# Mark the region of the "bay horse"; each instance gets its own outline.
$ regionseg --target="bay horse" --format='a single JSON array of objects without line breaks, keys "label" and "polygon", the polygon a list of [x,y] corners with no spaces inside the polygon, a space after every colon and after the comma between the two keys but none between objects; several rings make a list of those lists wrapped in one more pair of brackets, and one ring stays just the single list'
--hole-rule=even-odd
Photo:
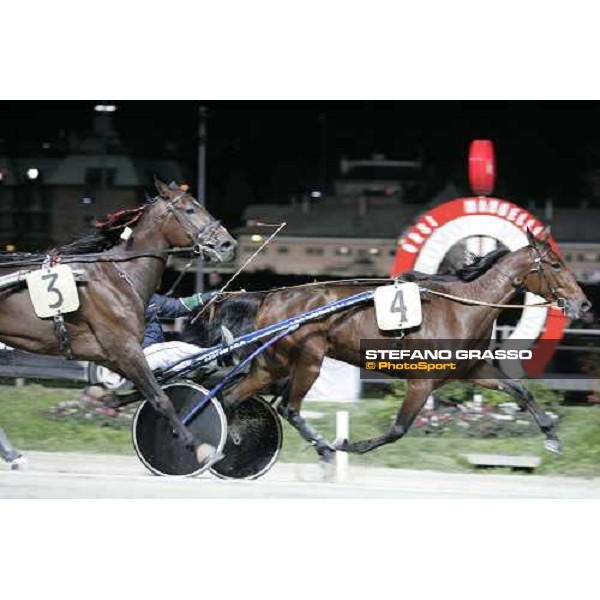
[{"label": "bay horse", "polygon": [[[148,365],[141,346],[145,322],[144,313],[149,298],[159,287],[170,249],[176,247],[191,249],[215,260],[230,260],[237,244],[227,230],[187,191],[171,187],[156,178],[157,196],[138,208],[117,213],[104,222],[97,224],[98,231],[52,252],[53,259],[84,272],[84,282],[78,285],[81,306],[77,311],[63,316],[73,358],[90,361],[105,366],[132,381],[158,412],[169,420],[182,443],[190,447],[196,445],[192,435],[181,423],[169,399],[161,389]],[[0,341],[19,349],[40,354],[60,354],[53,320],[37,318],[27,288],[0,290]],[[30,270],[40,268],[43,255],[16,254],[0,257],[0,276],[23,269]]]},{"label": "bay horse", "polygon": [[[485,361],[476,359],[462,362],[456,371],[447,371],[436,380],[407,376],[407,393],[389,430],[380,437],[354,442],[341,440],[332,445],[301,417],[300,411],[302,400],[318,376],[323,359],[327,356],[357,366],[361,365],[360,340],[389,338],[395,334],[378,330],[373,304],[359,306],[303,326],[258,357],[245,377],[235,381],[224,393],[223,402],[226,409],[272,385],[287,381],[279,412],[314,447],[324,462],[329,462],[336,450],[361,454],[398,440],[405,435],[432,391],[453,380],[466,380],[487,388],[505,391],[531,413],[545,437],[545,446],[549,451],[560,452],[560,445],[553,423],[537,404],[529,390],[519,381],[507,378],[502,371]],[[496,251],[459,270],[454,275],[418,276],[419,283],[432,291],[463,298],[465,302],[429,293],[422,301],[423,319],[421,326],[406,333],[400,344],[413,340],[464,340],[486,348],[490,341],[494,322],[501,311],[519,292],[525,290],[541,296],[549,302],[563,299],[568,318],[578,318],[592,306],[562,260],[548,244],[546,229],[538,240],[527,230],[529,245],[512,252]],[[372,288],[374,284],[330,282],[281,289],[268,292],[254,292],[231,295],[217,305],[210,328],[215,338],[222,324],[231,329],[236,336],[265,327],[297,314]],[[191,329],[186,338],[192,340],[200,334],[200,329]],[[467,304],[469,300],[479,301],[485,305]]]}]

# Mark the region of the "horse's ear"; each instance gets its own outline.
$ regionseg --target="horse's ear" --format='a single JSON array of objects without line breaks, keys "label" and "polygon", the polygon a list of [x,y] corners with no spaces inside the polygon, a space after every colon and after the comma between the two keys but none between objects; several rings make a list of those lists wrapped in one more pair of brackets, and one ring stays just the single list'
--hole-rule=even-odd
[{"label": "horse's ear", "polygon": [[157,190],[159,194],[162,198],[168,198],[170,197],[169,190],[168,186],[155,175],[154,176],[154,183]]},{"label": "horse's ear", "polygon": [[535,248],[537,247],[537,240],[528,227],[526,230],[526,232],[529,245]]}]

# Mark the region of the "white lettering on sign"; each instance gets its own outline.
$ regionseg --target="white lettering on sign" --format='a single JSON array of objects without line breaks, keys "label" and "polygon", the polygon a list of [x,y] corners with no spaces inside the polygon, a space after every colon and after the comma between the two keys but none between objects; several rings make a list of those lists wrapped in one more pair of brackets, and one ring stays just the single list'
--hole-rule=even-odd
[{"label": "white lettering on sign", "polygon": [[477,212],[477,204],[475,200],[465,200],[464,205],[464,209],[466,214],[472,214]]},{"label": "white lettering on sign", "polygon": [[414,245],[406,243],[402,243],[402,248],[406,251],[413,254],[417,252],[419,250]]}]

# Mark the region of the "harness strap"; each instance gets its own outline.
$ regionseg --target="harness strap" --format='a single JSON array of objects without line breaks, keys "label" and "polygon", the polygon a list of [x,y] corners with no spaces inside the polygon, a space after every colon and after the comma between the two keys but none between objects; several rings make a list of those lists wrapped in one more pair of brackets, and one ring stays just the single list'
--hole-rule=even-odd
[{"label": "harness strap", "polygon": [[63,315],[58,315],[53,317],[55,334],[57,338],[59,349],[66,357],[69,360],[73,360],[74,358],[68,334]]}]

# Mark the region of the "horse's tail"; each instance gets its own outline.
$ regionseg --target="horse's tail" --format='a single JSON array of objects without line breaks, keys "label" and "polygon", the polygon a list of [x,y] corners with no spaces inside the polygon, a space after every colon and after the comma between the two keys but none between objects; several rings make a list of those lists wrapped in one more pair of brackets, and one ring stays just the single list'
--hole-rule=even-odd
[{"label": "horse's tail", "polygon": [[251,293],[228,296],[214,304],[214,311],[210,310],[194,323],[188,323],[183,332],[183,340],[204,347],[210,347],[222,343],[222,326],[226,327],[236,338],[255,329],[255,324],[259,310],[266,296],[266,292],[249,292]]}]

